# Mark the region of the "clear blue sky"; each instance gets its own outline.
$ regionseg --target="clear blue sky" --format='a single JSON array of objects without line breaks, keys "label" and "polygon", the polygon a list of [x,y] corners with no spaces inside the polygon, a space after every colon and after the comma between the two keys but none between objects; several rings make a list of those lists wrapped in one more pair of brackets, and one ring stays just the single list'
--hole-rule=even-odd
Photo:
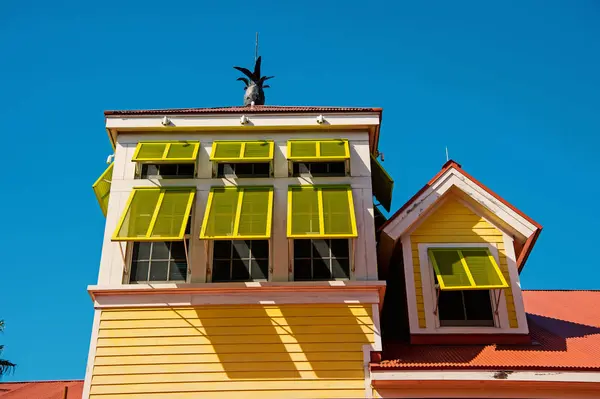
[{"label": "clear blue sky", "polygon": [[92,304],[85,287],[96,282],[104,223],[90,186],[105,166],[105,159],[111,152],[102,112],[106,109],[221,106],[241,104],[243,89],[233,65],[252,66],[255,31],[260,31],[264,73],[277,76],[267,94],[268,104],[371,106],[384,107],[381,146],[387,167],[395,179],[394,206],[395,210],[436,173],[445,161],[444,147],[469,172],[543,225],[544,230],[521,278],[524,288],[599,288],[599,262],[586,251],[597,247],[599,188],[597,170],[600,159],[600,5],[597,1],[485,1],[370,2],[345,0],[342,7],[326,1],[284,2],[232,1],[220,2],[90,1],[26,2],[7,0],[0,14],[0,113],[4,168],[0,204],[3,214],[0,232],[0,315],[8,327],[0,342],[6,345],[4,357],[19,364],[16,373],[4,380],[83,378],[92,321]]}]

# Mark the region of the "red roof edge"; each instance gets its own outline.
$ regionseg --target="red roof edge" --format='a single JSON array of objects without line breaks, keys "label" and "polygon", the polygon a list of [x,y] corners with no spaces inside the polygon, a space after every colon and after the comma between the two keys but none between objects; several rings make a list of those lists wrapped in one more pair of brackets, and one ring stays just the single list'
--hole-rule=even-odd
[{"label": "red roof edge", "polygon": [[383,108],[379,107],[351,107],[329,106],[287,106],[267,105],[257,106],[239,106],[217,107],[193,108],[152,109],[122,110],[104,110],[104,116],[119,115],[151,115],[174,114],[228,114],[251,113],[303,113],[326,112],[347,112],[352,113],[359,112],[375,112],[379,114],[381,119]]},{"label": "red roof edge", "polygon": [[453,160],[448,160],[442,167],[440,171],[383,224],[379,229],[380,232],[406,209],[424,192],[448,170],[454,168],[497,200],[505,205],[532,224],[536,229],[532,235],[527,240],[517,260],[517,267],[521,270],[530,254],[533,247],[542,230],[542,226],[531,218],[515,207],[465,171],[460,164]]}]

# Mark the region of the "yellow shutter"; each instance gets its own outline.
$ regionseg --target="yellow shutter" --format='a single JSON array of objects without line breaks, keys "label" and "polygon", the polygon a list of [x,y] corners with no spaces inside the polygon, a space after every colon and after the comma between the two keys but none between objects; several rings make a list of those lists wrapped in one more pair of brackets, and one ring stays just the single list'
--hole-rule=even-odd
[{"label": "yellow shutter", "polygon": [[222,141],[218,140],[213,142],[210,160],[216,162],[268,162],[273,159],[274,143],[275,142],[267,140],[253,141]]},{"label": "yellow shutter", "polygon": [[394,181],[376,158],[371,155],[371,173],[373,194],[382,206],[389,212],[391,207]]},{"label": "yellow shutter", "polygon": [[113,237],[113,241],[164,241],[183,240],[195,193],[195,188],[181,188],[134,188],[130,196],[125,209]]},{"label": "yellow shutter", "polygon": [[357,231],[351,187],[344,185],[331,185],[329,186],[290,186],[288,190],[288,219],[287,234],[289,238],[351,238],[357,236]]},{"label": "yellow shutter", "polygon": [[107,213],[111,184],[113,172],[114,162],[112,162],[96,181],[92,186],[92,188],[103,213],[105,217]]},{"label": "yellow shutter", "polygon": [[265,239],[270,237],[272,220],[273,192],[273,187],[261,187],[249,186],[247,187],[213,187],[210,192],[200,235],[200,239]]},{"label": "yellow shutter", "polygon": [[509,287],[494,258],[487,248],[429,248],[428,254],[432,262],[439,285],[441,290],[497,289]]},{"label": "yellow shutter", "polygon": [[339,161],[343,161],[350,158],[348,140],[344,139],[328,139],[324,140],[289,140],[287,144],[287,159],[292,161],[301,162],[316,162]]},{"label": "yellow shutter", "polygon": [[168,163],[195,163],[198,154],[200,143],[196,141],[155,141],[151,142],[138,142],[132,161],[139,162]]}]

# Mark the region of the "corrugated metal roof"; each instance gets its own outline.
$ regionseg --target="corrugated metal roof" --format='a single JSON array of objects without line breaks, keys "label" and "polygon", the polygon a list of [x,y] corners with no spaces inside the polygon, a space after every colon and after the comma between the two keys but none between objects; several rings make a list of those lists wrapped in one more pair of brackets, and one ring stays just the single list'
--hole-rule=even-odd
[{"label": "corrugated metal roof", "polygon": [[303,113],[326,112],[354,113],[359,112],[382,112],[382,108],[362,107],[347,107],[325,106],[289,106],[267,105],[261,106],[257,105],[252,107],[248,106],[236,106],[208,108],[189,108],[130,110],[108,110],[103,113],[107,116],[112,115],[154,115],[177,114],[219,114],[252,113]]},{"label": "corrugated metal roof", "polygon": [[64,399],[65,387],[68,387],[68,392],[67,399],[82,399],[84,380],[68,380],[66,381],[40,381],[18,382],[10,382],[0,383],[0,398],[5,399]]},{"label": "corrugated metal roof", "polygon": [[600,305],[600,291],[523,291],[524,299],[529,322],[530,334],[533,341],[532,345],[415,345],[385,342],[381,362],[371,363],[371,369],[521,369],[541,369],[600,370]]}]

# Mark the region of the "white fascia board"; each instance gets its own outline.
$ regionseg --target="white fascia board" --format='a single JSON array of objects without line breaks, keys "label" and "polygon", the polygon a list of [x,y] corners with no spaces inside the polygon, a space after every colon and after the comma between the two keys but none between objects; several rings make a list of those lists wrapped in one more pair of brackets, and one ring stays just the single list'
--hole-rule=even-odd
[{"label": "white fascia board", "polygon": [[478,185],[454,168],[451,168],[441,176],[426,190],[418,197],[414,200],[412,205],[406,209],[392,221],[389,225],[384,228],[383,232],[389,236],[395,241],[411,227],[420,217],[425,212],[441,197],[453,187],[457,188],[463,192],[475,201],[486,208],[516,231],[526,237],[531,236],[537,228],[534,225],[505,204],[499,201]]},{"label": "white fascia board", "polygon": [[[142,130],[146,129],[157,130],[171,130],[179,128],[192,129],[230,129],[235,128],[240,129],[265,128],[295,128],[299,127],[322,128],[327,129],[335,126],[358,127],[380,126],[379,113],[324,113],[325,123],[321,124],[316,121],[320,113],[308,114],[253,114],[249,112],[245,115],[249,121],[243,125],[240,121],[242,114],[213,115],[146,115],[136,116],[110,115],[106,117],[106,129]],[[169,117],[170,125],[165,127],[162,123],[164,116]]]},{"label": "white fascia board", "polygon": [[410,370],[404,371],[391,371],[375,370],[371,371],[371,381],[417,381],[430,380],[471,381],[492,381],[496,380],[513,381],[576,382],[600,382],[600,372],[589,372],[550,370],[505,371],[505,369],[500,368],[496,370],[466,371],[449,371],[445,370],[419,371]]}]

